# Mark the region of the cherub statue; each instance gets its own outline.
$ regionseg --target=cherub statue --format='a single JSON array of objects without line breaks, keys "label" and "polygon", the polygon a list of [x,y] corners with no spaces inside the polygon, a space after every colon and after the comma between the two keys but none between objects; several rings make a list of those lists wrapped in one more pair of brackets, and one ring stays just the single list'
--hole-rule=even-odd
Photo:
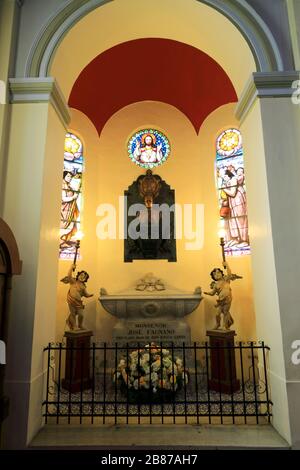
[{"label": "cherub statue", "polygon": [[[84,306],[81,297],[91,297],[95,294],[89,294],[86,289],[86,283],[89,278],[89,274],[85,271],[79,271],[75,277],[73,277],[72,272],[76,270],[76,266],[74,263],[70,268],[68,274],[60,281],[66,284],[71,284],[67,296],[67,301],[69,308],[70,313],[66,321],[68,327],[72,330],[78,329],[83,330],[83,312]],[[76,315],[78,319],[78,326],[76,326]]]},{"label": "cherub statue", "polygon": [[223,271],[219,268],[214,268],[210,274],[213,280],[210,286],[212,290],[209,292],[204,292],[204,294],[212,296],[217,295],[218,297],[217,302],[214,306],[217,308],[216,323],[214,329],[219,329],[221,325],[221,316],[223,313],[223,321],[225,329],[229,330],[234,321],[230,313],[230,309],[232,301],[232,293],[230,285],[230,281],[238,279],[242,279],[242,277],[231,273],[228,263],[224,260],[223,266],[227,271],[227,275],[224,275]]}]

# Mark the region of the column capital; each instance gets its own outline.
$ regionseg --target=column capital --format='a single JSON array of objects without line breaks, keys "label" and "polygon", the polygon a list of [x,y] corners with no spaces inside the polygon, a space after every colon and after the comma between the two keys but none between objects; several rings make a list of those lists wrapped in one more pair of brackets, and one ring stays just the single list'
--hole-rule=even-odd
[{"label": "column capital", "polygon": [[291,97],[298,87],[293,86],[293,82],[300,80],[300,71],[284,71],[282,72],[256,72],[251,75],[239,99],[235,112],[236,118],[242,123],[258,98],[282,98]]},{"label": "column capital", "polygon": [[57,114],[66,128],[70,121],[70,110],[63,94],[55,78],[51,77],[40,77],[36,78],[9,78],[10,102],[11,104],[20,103],[46,103],[48,102],[52,104]]}]

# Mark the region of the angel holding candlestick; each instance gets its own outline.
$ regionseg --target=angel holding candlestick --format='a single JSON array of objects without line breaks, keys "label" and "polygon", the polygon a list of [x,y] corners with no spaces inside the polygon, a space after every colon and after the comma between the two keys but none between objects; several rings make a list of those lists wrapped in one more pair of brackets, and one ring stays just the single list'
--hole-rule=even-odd
[{"label": "angel holding candlestick", "polygon": [[227,262],[223,260],[223,266],[227,271],[226,276],[223,271],[219,268],[214,268],[210,274],[213,280],[210,286],[212,291],[208,292],[204,292],[204,294],[212,296],[217,295],[218,297],[215,306],[217,309],[216,322],[215,329],[219,329],[221,325],[221,315],[223,315],[223,320],[225,329],[229,330],[234,321],[231,315],[230,310],[231,305],[232,301],[232,293],[231,289],[230,282],[237,279],[241,279],[242,277],[232,273]]},{"label": "angel holding candlestick", "polygon": [[[66,284],[71,284],[67,296],[67,301],[69,309],[69,315],[66,321],[68,327],[72,330],[78,329],[83,330],[83,312],[84,306],[82,301],[82,297],[91,297],[95,294],[89,294],[86,289],[86,283],[89,278],[89,274],[85,271],[79,271],[75,278],[72,274],[76,267],[75,263],[73,263],[68,272],[67,276],[60,280]],[[78,327],[76,324],[76,316],[78,319]]]}]

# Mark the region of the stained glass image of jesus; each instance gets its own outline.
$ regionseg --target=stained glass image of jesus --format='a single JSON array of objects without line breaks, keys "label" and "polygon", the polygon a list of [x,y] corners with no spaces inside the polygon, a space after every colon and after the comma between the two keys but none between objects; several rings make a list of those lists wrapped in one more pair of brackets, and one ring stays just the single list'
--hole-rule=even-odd
[{"label": "stained glass image of jesus", "polygon": [[157,163],[161,161],[163,156],[161,150],[163,144],[156,145],[156,137],[152,134],[148,133],[141,136],[141,145],[138,140],[133,154],[137,161],[144,163]]},{"label": "stained glass image of jesus", "polygon": [[166,160],[170,152],[170,146],[167,137],[160,131],[153,129],[142,129],[134,134],[129,141],[128,146],[128,152],[131,159],[135,164],[147,169],[162,165]]}]

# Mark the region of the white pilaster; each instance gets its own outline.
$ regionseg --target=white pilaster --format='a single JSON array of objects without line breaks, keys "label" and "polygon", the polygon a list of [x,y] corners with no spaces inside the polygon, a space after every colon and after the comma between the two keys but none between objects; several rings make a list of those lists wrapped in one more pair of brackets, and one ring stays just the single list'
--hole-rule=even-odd
[{"label": "white pilaster", "polygon": [[300,250],[299,246],[300,232],[299,216],[300,212],[299,184],[300,164],[300,140],[299,136],[300,122],[300,107],[293,103],[292,96],[296,89],[292,86],[294,81],[299,79],[299,72],[282,72],[280,73],[254,73],[247,85],[238,105],[236,114],[240,120],[244,140],[248,195],[248,200],[254,287],[258,337],[264,340],[271,347],[270,364],[271,391],[274,402],[274,425],[283,436],[295,446],[300,446],[300,424],[293,410],[297,410],[300,393],[300,367],[292,364],[292,344],[295,339],[300,339],[299,306],[299,289],[297,281],[300,276]]},{"label": "white pilaster", "polygon": [[6,447],[11,448],[24,447],[32,438],[42,424],[41,408],[45,367],[43,360],[43,349],[48,342],[55,339],[56,301],[61,193],[61,182],[63,166],[64,139],[69,115],[68,108],[55,80],[47,79],[10,79],[11,107],[11,116],[4,207],[4,218],[15,234],[23,262],[23,273],[14,283],[7,349],[7,361],[6,388],[11,400],[10,414],[5,423]]},{"label": "white pilaster", "polygon": [[251,75],[247,83],[239,100],[236,110],[236,116],[241,125],[258,98],[290,98],[295,91],[295,87],[292,84],[300,78],[300,72],[294,71],[286,71],[284,72],[256,72]]},{"label": "white pilaster", "polygon": [[12,78],[9,80],[10,90],[10,99],[11,103],[51,103],[62,122],[66,129],[70,121],[70,114],[69,109],[63,94],[61,91],[57,82],[53,77],[45,77],[43,78]]}]

